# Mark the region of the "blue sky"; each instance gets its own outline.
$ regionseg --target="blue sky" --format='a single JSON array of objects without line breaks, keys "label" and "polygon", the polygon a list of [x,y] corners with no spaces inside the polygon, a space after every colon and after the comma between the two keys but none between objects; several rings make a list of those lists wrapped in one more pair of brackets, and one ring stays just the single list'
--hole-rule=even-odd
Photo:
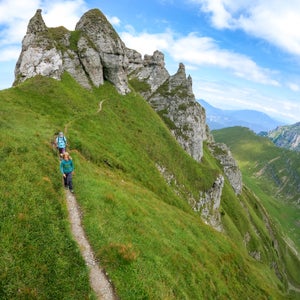
[{"label": "blue sky", "polygon": [[287,124],[300,122],[300,0],[292,0],[154,0],[150,1],[132,0],[102,0],[97,1],[71,0],[67,1],[55,0],[48,1],[36,0],[0,0],[0,90],[11,87],[14,77],[14,69],[21,50],[21,43],[26,31],[28,23],[38,8],[42,8],[42,15],[48,27],[64,26],[70,30],[74,30],[76,23],[85,12],[93,8],[98,8],[105,14],[127,47],[137,50],[142,54],[152,54],[156,50],[162,51],[165,56],[166,68],[172,76],[177,70],[180,62],[184,63],[187,74],[191,74],[193,81],[193,89],[196,99],[204,99],[212,105],[222,109],[252,109],[261,111]]}]

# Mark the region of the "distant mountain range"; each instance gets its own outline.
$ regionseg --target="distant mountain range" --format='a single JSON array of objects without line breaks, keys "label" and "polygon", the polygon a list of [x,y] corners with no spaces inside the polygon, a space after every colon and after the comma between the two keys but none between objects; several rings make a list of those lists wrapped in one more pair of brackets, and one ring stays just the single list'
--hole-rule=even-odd
[{"label": "distant mountain range", "polygon": [[285,124],[277,120],[273,119],[266,114],[258,111],[252,110],[224,110],[214,107],[208,103],[204,100],[200,99],[201,100],[197,100],[200,104],[200,105],[204,107],[206,111],[206,121],[210,129],[213,130],[225,128],[229,127],[238,126],[246,127],[257,133],[263,132],[267,132],[280,126]]}]

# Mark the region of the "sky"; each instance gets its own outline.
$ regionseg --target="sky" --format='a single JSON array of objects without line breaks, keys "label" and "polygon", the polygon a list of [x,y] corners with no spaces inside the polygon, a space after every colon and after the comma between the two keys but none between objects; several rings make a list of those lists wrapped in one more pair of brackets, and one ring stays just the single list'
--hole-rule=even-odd
[{"label": "sky", "polygon": [[0,90],[11,87],[14,80],[14,71],[16,63],[21,52],[22,40],[26,33],[28,22],[38,9],[42,9],[42,17],[48,27],[64,26],[73,31],[82,14],[96,7],[104,13],[127,47],[139,51],[142,55],[151,54],[157,50],[164,52],[166,67],[171,76],[176,73],[180,63],[184,63],[187,75],[191,75],[193,82],[193,89],[196,99],[202,99],[220,109],[248,109],[260,111],[286,124],[293,124],[300,121],[300,0],[150,0],[120,0],[116,1],[108,0],[50,0],[0,0]]}]

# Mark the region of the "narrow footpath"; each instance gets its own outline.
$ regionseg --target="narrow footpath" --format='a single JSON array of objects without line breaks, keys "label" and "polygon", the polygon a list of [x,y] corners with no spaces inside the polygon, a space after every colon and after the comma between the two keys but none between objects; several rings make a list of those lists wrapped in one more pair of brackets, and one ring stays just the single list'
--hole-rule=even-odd
[{"label": "narrow footpath", "polygon": [[67,205],[71,227],[72,233],[75,239],[79,246],[82,255],[90,271],[90,283],[92,288],[99,299],[108,300],[114,300],[118,299],[115,293],[111,283],[106,275],[104,270],[101,269],[95,259],[95,257],[91,247],[85,235],[85,233],[81,225],[80,209],[79,208],[75,196],[70,191],[66,191],[66,195]]},{"label": "narrow footpath", "polygon": [[[81,222],[81,215],[79,206],[74,195],[68,189],[66,192],[66,198],[67,206],[71,228],[72,233],[74,238],[78,244],[81,254],[85,261],[85,262],[89,269],[90,273],[90,284],[95,293],[99,299],[104,300],[115,300],[119,299],[116,294],[110,281],[104,270],[99,266],[95,258],[92,248],[87,239],[83,228]],[[106,100],[102,100],[104,101],[99,102],[99,108],[96,113],[101,112],[102,108],[102,103]],[[64,129],[66,134],[69,127],[72,121],[66,125]]]}]

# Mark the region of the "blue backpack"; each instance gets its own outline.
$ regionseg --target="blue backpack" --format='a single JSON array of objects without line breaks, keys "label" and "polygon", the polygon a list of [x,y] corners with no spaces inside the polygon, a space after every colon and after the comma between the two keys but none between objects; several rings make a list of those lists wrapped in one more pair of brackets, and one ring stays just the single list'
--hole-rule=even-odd
[{"label": "blue backpack", "polygon": [[57,142],[57,147],[60,148],[65,148],[67,143],[65,136],[61,137],[58,136],[56,140]]}]

